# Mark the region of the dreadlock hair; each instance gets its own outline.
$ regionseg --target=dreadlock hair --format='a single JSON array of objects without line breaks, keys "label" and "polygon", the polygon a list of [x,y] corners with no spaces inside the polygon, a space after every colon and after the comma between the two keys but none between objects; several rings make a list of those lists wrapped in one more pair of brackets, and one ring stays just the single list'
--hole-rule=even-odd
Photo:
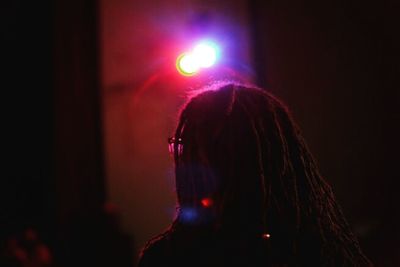
[{"label": "dreadlock hair", "polygon": [[[172,235],[187,224],[210,225],[217,231],[225,231],[245,236],[266,237],[265,252],[268,256],[269,266],[372,266],[371,262],[364,256],[355,237],[346,221],[330,187],[321,176],[297,125],[293,121],[285,105],[265,90],[233,83],[227,83],[207,90],[191,98],[181,112],[173,143],[175,165],[177,198],[180,210],[178,215],[167,235]],[[205,199],[212,200],[212,207],[204,207],[201,202]],[[196,211],[196,217],[184,215],[189,210]]]}]

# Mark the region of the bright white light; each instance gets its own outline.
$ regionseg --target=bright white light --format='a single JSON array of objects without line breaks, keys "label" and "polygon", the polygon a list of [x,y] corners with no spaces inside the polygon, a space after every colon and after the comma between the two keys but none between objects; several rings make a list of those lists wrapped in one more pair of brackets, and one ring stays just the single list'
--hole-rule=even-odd
[{"label": "bright white light", "polygon": [[190,76],[194,75],[202,68],[209,68],[215,64],[219,57],[219,49],[217,45],[212,42],[208,41],[202,41],[195,46],[190,52],[183,53],[177,58],[176,65],[177,69],[179,73],[185,76]]},{"label": "bright white light", "polygon": [[182,55],[178,58],[177,65],[178,70],[184,75],[191,75],[198,71],[200,67],[197,58],[193,54],[187,53]]},{"label": "bright white light", "polygon": [[216,47],[211,44],[207,43],[199,43],[193,50],[193,55],[195,59],[196,62],[197,60],[197,65],[203,68],[207,68],[210,67],[215,64],[215,63],[217,59],[217,51]]}]

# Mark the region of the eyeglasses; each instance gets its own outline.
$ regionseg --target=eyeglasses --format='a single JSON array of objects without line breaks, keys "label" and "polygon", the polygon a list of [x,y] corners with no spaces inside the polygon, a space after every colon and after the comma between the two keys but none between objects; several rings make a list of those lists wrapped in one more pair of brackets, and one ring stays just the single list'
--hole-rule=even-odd
[{"label": "eyeglasses", "polygon": [[169,146],[168,144],[169,151],[171,154],[175,154],[175,147],[177,143],[178,152],[178,155],[181,155],[183,151],[183,140],[180,138],[176,139],[175,137],[170,137],[169,136],[168,141]]}]

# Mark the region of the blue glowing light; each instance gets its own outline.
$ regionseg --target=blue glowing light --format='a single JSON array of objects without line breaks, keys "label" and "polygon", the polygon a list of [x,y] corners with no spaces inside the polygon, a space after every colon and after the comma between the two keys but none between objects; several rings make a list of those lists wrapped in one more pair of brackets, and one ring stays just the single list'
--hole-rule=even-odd
[{"label": "blue glowing light", "polygon": [[196,210],[197,209],[187,207],[186,208],[182,208],[180,212],[180,216],[179,217],[182,222],[191,223],[195,222],[198,218],[198,214]]}]

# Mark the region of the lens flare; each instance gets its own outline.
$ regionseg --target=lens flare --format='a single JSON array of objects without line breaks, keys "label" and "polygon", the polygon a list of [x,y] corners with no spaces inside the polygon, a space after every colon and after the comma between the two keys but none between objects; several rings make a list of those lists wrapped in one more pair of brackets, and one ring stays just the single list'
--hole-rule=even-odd
[{"label": "lens flare", "polygon": [[189,53],[182,53],[178,58],[176,62],[176,66],[178,70],[182,75],[187,76],[191,76],[195,74],[199,69],[200,68],[199,63],[195,56],[193,54]]},{"label": "lens flare", "polygon": [[196,60],[198,65],[203,68],[208,68],[214,65],[217,59],[217,51],[216,46],[210,43],[201,43],[197,45],[196,45],[193,50],[193,54]]},{"label": "lens flare", "polygon": [[219,57],[219,48],[216,44],[208,40],[204,40],[196,44],[193,49],[180,55],[176,61],[176,67],[180,74],[186,76],[190,76],[194,75],[203,68],[209,68],[213,66],[217,61]]}]

